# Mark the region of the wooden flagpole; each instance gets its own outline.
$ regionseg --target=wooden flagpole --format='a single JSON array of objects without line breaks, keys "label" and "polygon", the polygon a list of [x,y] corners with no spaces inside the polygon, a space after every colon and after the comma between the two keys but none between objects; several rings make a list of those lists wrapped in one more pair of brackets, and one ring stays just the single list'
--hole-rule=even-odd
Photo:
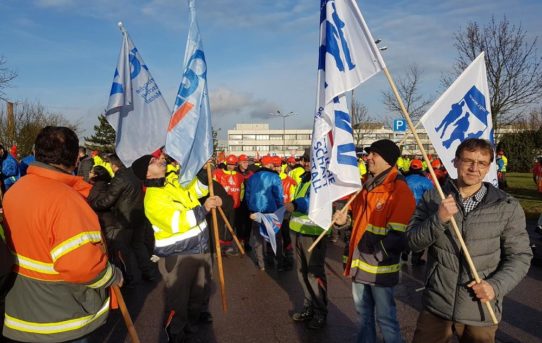
[{"label": "wooden flagpole", "polygon": [[[398,144],[400,146],[402,146],[405,142],[406,140],[409,136],[411,131],[407,131],[402,139]],[[417,130],[418,126],[421,124],[421,120],[414,126],[414,130]]]},{"label": "wooden flagpole", "polygon": [[112,289],[117,299],[118,304],[130,337],[133,343],[140,343],[140,341],[136,330],[123,298],[122,294],[119,287],[113,284]]},{"label": "wooden flagpole", "polygon": [[[140,343],[140,341],[136,330],[125,302],[122,294],[118,285],[114,284],[111,288],[115,297],[125,323],[128,332],[131,340],[134,343]],[[106,254],[108,254],[108,248],[106,239],[102,231],[101,235],[103,251]],[[116,268],[114,265],[112,268]]]},{"label": "wooden flagpole", "polygon": [[[217,265],[222,304],[223,311],[227,313],[227,302],[225,288],[224,272],[223,271],[222,256],[220,247],[220,243],[218,231],[218,226],[217,219],[216,208],[212,208],[211,213],[212,213],[213,229],[213,235],[215,243],[215,247],[217,260]],[[212,175],[211,167],[210,163],[207,163],[207,170],[209,193],[210,196],[214,196],[213,180]]]},{"label": "wooden flagpole", "polygon": [[[332,220],[332,222],[328,228],[321,233],[318,237],[308,249],[309,254],[316,246],[325,235],[329,233],[327,232],[331,229],[335,222],[335,220]],[[362,188],[361,188],[352,196],[350,198],[343,208],[339,212],[343,213],[347,212],[350,205],[353,201],[359,194],[361,192]]]},{"label": "wooden flagpole", "polygon": [[[426,152],[420,140],[415,128],[405,107],[394,82],[387,68],[383,68],[383,70],[402,111],[403,115],[406,120],[419,148],[422,153],[423,158],[429,167],[430,166],[430,162]],[[452,217],[450,221],[454,232],[460,243],[461,248],[470,270],[475,279],[476,283],[480,283],[481,280],[464,241],[458,227],[454,217]],[[428,168],[437,190],[442,200],[444,200],[445,196],[434,172],[433,168]],[[495,314],[490,301],[484,302],[494,324],[498,324]]]},{"label": "wooden flagpole", "polygon": [[222,208],[222,207],[219,206],[218,209],[221,216],[224,221],[226,226],[231,234],[238,248],[242,255],[245,255],[245,251],[234,231],[225,214]]}]

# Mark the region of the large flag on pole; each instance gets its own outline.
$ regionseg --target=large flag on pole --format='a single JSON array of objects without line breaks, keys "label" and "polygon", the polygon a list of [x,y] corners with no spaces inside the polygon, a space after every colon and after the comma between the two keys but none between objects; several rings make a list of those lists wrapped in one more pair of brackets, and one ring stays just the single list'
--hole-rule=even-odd
[{"label": "large flag on pole", "polygon": [[361,185],[352,133],[352,127],[345,94],[386,67],[357,5],[355,0],[321,0],[319,57],[318,70],[318,90],[311,151],[311,180],[309,218],[318,225],[327,229],[331,223],[332,209],[332,202],[360,189]]},{"label": "large flag on pole", "polygon": [[202,43],[196,18],[195,0],[189,0],[190,18],[190,26],[184,61],[185,69],[176,99],[172,117],[167,130],[166,151],[169,155],[179,162],[181,167],[179,182],[185,186],[195,178],[197,173],[211,156],[213,152],[211,117],[207,87],[207,67]]},{"label": "large flag on pole", "polygon": [[134,160],[145,154],[149,154],[164,145],[166,140],[166,133],[170,118],[170,111],[154,79],[151,75],[140,54],[121,23],[118,23],[123,35],[123,41],[106,111],[106,118],[116,132],[116,140],[115,144],[117,155],[128,168]]},{"label": "large flag on pole", "polygon": [[[457,178],[457,171],[453,163],[458,145],[467,138],[484,138],[494,144],[494,133],[490,105],[490,96],[488,87],[484,53],[482,52],[463,72],[422,117],[421,121],[438,155],[452,178]],[[494,161],[491,166],[485,180],[497,186],[497,169]]]}]

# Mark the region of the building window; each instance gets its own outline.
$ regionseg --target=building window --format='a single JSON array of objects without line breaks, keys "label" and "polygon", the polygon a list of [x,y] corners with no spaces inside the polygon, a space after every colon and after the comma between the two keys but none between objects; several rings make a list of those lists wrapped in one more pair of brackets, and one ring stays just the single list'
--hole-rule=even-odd
[{"label": "building window", "polygon": [[242,150],[245,151],[254,151],[255,149],[255,147],[253,146],[242,146]]},{"label": "building window", "polygon": [[256,135],[256,140],[269,140],[269,135],[265,134],[260,134]]},{"label": "building window", "polygon": [[308,140],[310,139],[310,135],[308,134],[298,134],[297,136],[297,140]]},{"label": "building window", "polygon": [[242,146],[230,146],[230,151],[242,151]]},{"label": "building window", "polygon": [[282,135],[271,134],[270,136],[269,134],[269,140],[282,140]]},{"label": "building window", "polygon": [[256,146],[256,151],[269,151],[269,146],[265,146],[261,145],[263,146]]},{"label": "building window", "polygon": [[238,134],[230,134],[229,136],[229,140],[242,140],[242,135]]},{"label": "building window", "polygon": [[296,139],[296,135],[294,134],[286,134],[285,137],[286,140],[294,140]]},{"label": "building window", "polygon": [[244,134],[243,136],[243,140],[256,140],[255,134]]}]

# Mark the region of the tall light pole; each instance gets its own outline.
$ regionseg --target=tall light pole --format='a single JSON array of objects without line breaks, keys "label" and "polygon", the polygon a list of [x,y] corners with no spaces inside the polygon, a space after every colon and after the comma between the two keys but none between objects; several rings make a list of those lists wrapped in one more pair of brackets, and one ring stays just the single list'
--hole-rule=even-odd
[{"label": "tall light pole", "polygon": [[282,118],[283,126],[283,149],[282,147],[283,153],[285,153],[286,140],[285,135],[285,121],[288,117],[296,115],[297,114],[291,111],[288,113],[283,113],[279,110],[275,111],[277,112],[273,112],[269,113],[269,115],[274,117],[278,117]]}]

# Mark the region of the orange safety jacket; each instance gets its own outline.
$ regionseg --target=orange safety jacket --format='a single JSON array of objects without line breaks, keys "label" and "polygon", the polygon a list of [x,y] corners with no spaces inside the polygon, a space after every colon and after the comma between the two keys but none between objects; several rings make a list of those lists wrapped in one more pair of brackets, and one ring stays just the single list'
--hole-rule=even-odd
[{"label": "orange safety jacket", "polygon": [[103,248],[98,218],[84,198],[92,187],[80,177],[71,175],[45,164],[37,163],[28,167],[27,175],[13,185],[3,202],[6,225],[6,241],[16,261],[13,270],[18,276],[6,297],[5,306],[4,336],[17,341],[42,342],[56,342],[74,340],[94,331],[105,322],[109,309],[110,299],[107,287],[115,280],[115,270],[109,263]]},{"label": "orange safety jacket", "polygon": [[245,179],[243,175],[235,170],[231,171],[218,168],[214,170],[214,174],[213,178],[219,183],[223,186],[226,191],[233,199],[233,208],[238,208],[240,205],[244,195],[244,181]]},{"label": "orange safety jacket", "polygon": [[353,228],[349,248],[349,253],[345,268],[345,275],[352,277],[354,281],[383,286],[392,286],[398,283],[400,264],[399,258],[401,252],[406,245],[406,239],[405,234],[407,225],[415,209],[415,201],[412,193],[404,179],[399,173],[397,167],[393,167],[379,184],[372,188],[370,180],[351,204],[353,219]]}]

